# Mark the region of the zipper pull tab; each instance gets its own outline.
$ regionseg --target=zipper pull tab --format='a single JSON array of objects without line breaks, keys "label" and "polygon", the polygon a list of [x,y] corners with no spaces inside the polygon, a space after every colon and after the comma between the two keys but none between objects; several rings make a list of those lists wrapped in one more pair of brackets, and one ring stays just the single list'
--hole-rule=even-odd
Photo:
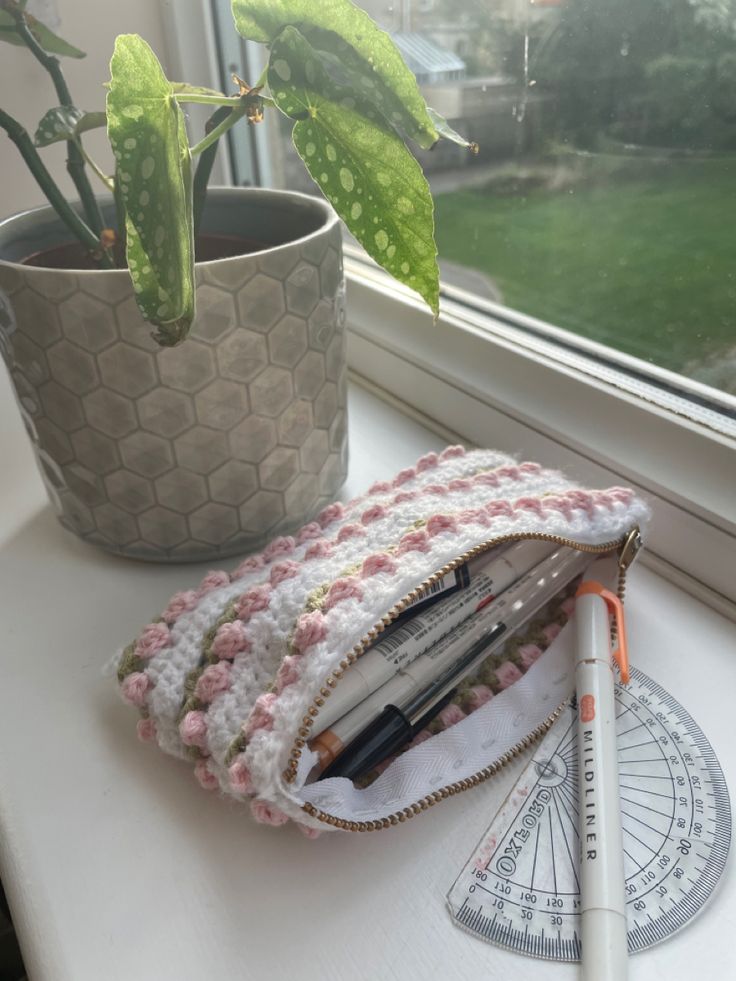
[{"label": "zipper pull tab", "polygon": [[620,575],[624,575],[633,563],[643,545],[643,539],[639,527],[635,526],[628,534],[620,552],[618,562]]}]

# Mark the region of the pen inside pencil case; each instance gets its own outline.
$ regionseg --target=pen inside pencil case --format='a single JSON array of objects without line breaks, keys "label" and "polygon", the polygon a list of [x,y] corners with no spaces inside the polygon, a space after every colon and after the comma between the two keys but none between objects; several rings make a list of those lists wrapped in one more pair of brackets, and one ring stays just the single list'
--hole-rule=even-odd
[{"label": "pen inside pencil case", "polygon": [[[360,777],[360,785],[371,781],[395,757],[397,745],[402,742],[413,745],[454,724],[484,704],[500,691],[517,681],[553,640],[572,610],[574,583],[561,588],[525,625],[510,638],[491,645],[494,652],[484,659],[482,643],[479,652],[467,651],[469,673],[450,681],[453,691],[447,692],[449,685],[442,689],[441,676],[436,698],[419,712],[412,712],[413,726],[395,706],[378,705],[382,694],[378,691],[363,705],[372,706],[374,716],[355,741],[346,746],[336,745],[332,758],[336,763],[328,763],[323,776],[347,776],[354,780],[360,769],[360,760],[372,758],[363,745],[369,743],[373,747],[371,773]],[[375,768],[376,754],[384,744],[381,719],[388,729],[396,734],[389,759]],[[523,578],[516,590],[524,590],[524,585],[544,563],[540,563]],[[347,733],[346,723],[343,718],[336,723],[335,732]],[[468,626],[467,619],[452,631],[461,634]],[[546,568],[556,564],[556,558],[548,554]],[[444,647],[453,642],[452,635],[445,635]],[[332,735],[328,732],[315,739],[315,744]],[[347,749],[353,749],[349,759],[344,754]],[[352,716],[362,714],[359,705]],[[512,591],[508,593],[510,601],[517,594]],[[578,569],[581,556],[577,555]],[[489,642],[497,640],[489,636]],[[431,723],[425,728],[424,721]]]}]

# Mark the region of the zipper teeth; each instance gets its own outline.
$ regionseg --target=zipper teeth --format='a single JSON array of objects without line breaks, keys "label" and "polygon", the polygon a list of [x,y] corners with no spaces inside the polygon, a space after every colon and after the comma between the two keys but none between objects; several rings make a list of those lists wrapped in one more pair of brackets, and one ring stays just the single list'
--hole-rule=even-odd
[{"label": "zipper teeth", "polygon": [[[630,540],[632,531],[619,538],[599,545],[580,543],[563,537],[541,533],[516,533],[488,540],[458,556],[432,575],[396,604],[358,643],[330,674],[303,718],[287,766],[282,775],[286,783],[292,783],[296,776],[299,759],[321,707],[332,692],[347,668],[354,663],[365,650],[420,594],[459,566],[500,544],[525,540],[536,540],[569,547],[592,554],[603,554],[626,545]],[[405,821],[443,799],[475,786],[489,778],[547,731],[560,714],[564,702],[544,722],[492,764],[470,777],[433,792],[407,808],[375,821],[357,822],[334,817],[308,803],[302,804],[302,809],[311,816],[331,826],[346,830],[361,832],[383,829]],[[621,567],[618,582],[619,597],[623,599],[627,567]]]},{"label": "zipper teeth", "polygon": [[472,788],[487,780],[539,739],[542,735],[548,731],[559,716],[565,704],[563,701],[547,719],[492,764],[472,776],[446,786],[425,796],[415,803],[384,818],[368,821],[350,821],[332,816],[309,803],[302,805],[304,811],[312,817],[334,827],[355,832],[366,832],[384,829],[408,820],[442,800],[461,792]]}]

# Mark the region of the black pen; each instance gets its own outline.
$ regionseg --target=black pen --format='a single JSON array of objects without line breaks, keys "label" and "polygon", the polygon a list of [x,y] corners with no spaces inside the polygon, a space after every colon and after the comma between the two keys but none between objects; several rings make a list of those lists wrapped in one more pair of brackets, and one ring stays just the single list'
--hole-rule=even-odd
[{"label": "black pen", "polygon": [[486,635],[474,644],[447,670],[422,691],[416,694],[403,709],[391,704],[386,705],[382,712],[359,734],[321,774],[320,779],[339,776],[355,779],[400,749],[428,724],[452,699],[456,693],[455,684],[501,640],[506,631],[505,623],[497,623]]}]

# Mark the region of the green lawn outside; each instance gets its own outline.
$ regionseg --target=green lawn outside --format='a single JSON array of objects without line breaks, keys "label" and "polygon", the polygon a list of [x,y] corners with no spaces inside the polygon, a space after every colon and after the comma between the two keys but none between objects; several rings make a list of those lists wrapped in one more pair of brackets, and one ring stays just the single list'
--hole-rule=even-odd
[{"label": "green lawn outside", "polygon": [[[612,178],[601,184],[589,180],[560,191],[538,189],[516,195],[496,194],[492,188],[447,193],[436,197],[437,240],[440,256],[478,269],[490,275],[501,291],[506,305],[665,367],[713,382],[713,362],[736,356],[736,239],[734,225],[734,197],[736,190],[736,161],[718,160],[646,162],[638,176]],[[716,367],[715,383],[730,390],[721,367]]]}]

